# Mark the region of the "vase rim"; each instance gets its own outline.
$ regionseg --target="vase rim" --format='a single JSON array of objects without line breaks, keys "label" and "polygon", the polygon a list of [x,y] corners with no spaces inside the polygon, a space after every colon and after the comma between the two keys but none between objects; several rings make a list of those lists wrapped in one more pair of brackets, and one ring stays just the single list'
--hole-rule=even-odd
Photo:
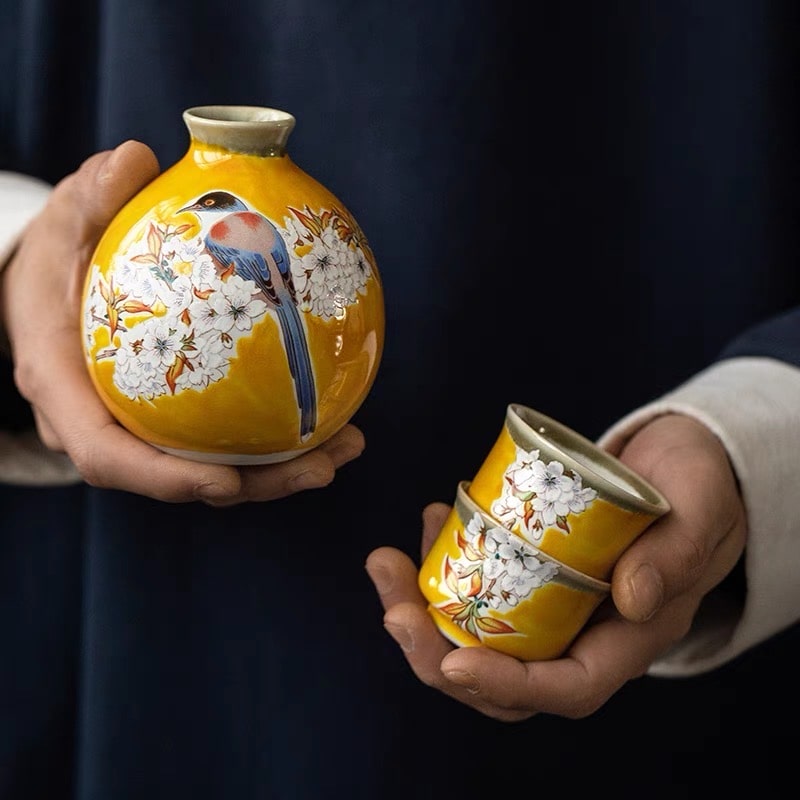
[{"label": "vase rim", "polygon": [[219,146],[238,152],[260,155],[282,155],[285,151],[287,140],[295,125],[295,117],[286,111],[266,106],[244,105],[205,105],[188,108],[183,113],[183,118],[191,136],[207,144]]}]

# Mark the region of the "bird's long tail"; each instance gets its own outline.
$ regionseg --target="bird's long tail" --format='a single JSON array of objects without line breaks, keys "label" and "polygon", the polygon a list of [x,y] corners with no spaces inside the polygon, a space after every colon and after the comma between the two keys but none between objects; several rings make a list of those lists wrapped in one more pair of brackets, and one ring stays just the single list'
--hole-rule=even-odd
[{"label": "bird's long tail", "polygon": [[314,377],[306,335],[298,309],[290,299],[282,297],[282,302],[275,307],[281,327],[290,370],[294,381],[300,415],[300,429],[301,439],[306,439],[316,429],[317,415],[316,393]]}]

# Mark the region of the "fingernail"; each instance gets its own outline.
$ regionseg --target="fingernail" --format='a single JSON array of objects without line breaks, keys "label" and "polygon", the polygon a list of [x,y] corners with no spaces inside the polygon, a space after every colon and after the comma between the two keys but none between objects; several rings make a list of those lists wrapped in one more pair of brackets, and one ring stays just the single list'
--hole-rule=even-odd
[{"label": "fingernail", "polygon": [[652,565],[647,563],[639,566],[630,581],[630,587],[640,614],[640,620],[645,621],[651,618],[662,605],[664,589],[662,580],[660,575]]},{"label": "fingernail", "polygon": [[477,677],[471,672],[460,670],[451,670],[444,673],[446,678],[452,682],[457,684],[465,689],[472,694],[477,694],[480,690],[480,683]]},{"label": "fingernail", "polygon": [[231,495],[229,488],[217,483],[207,483],[200,486],[195,489],[195,497],[201,501],[213,504],[222,501],[229,500]]},{"label": "fingernail", "polygon": [[99,180],[107,180],[112,177],[117,167],[119,161],[121,157],[121,153],[127,143],[127,141],[119,145],[111,151],[103,166],[103,170],[98,177]]},{"label": "fingernail", "polygon": [[288,485],[291,490],[296,491],[319,488],[322,488],[330,483],[328,476],[322,476],[311,470],[306,470],[288,480]]},{"label": "fingernail", "polygon": [[392,624],[385,624],[385,628],[392,637],[399,645],[404,652],[409,653],[413,652],[414,648],[414,640],[410,631],[404,627]]},{"label": "fingernail", "polygon": [[373,582],[377,591],[380,595],[384,595],[392,590],[394,583],[394,579],[391,573],[383,567],[380,566],[366,567],[369,576]]}]

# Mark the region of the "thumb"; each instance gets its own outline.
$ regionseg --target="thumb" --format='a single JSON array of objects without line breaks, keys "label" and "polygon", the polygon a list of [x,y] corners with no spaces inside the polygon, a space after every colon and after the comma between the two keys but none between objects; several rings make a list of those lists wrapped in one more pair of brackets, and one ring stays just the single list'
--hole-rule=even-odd
[{"label": "thumb", "polygon": [[84,244],[93,244],[123,205],[156,177],[160,171],[158,161],[153,151],[146,145],[135,140],[128,140],[113,150],[98,152],[84,161],[76,172],[65,178],[55,187],[51,202],[51,208],[66,224],[79,225],[79,229],[72,232]]}]

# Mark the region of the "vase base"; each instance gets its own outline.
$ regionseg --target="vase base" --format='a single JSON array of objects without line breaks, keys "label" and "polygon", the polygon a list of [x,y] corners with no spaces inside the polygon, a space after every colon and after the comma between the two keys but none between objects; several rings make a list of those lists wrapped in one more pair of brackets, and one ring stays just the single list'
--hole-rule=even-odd
[{"label": "vase base", "polygon": [[313,448],[307,448],[273,453],[257,454],[217,453],[187,450],[166,447],[157,445],[152,445],[162,452],[189,460],[205,463],[223,464],[235,466],[252,466],[274,464],[287,461],[306,453]]}]

